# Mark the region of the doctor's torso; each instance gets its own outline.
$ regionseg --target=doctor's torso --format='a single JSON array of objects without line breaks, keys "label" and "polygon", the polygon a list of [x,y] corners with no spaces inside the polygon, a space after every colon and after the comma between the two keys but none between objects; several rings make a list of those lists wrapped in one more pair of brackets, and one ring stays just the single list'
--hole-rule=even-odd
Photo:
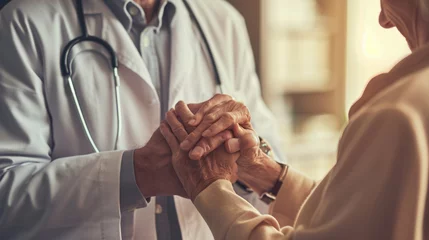
[{"label": "doctor's torso", "polygon": [[[47,112],[46,120],[50,122],[50,154],[53,160],[64,157],[88,154],[94,152],[85,135],[73,102],[67,83],[60,70],[60,59],[62,51],[67,43],[81,34],[73,1],[45,0],[36,2],[27,0],[14,0],[1,13],[4,18],[12,21],[0,23],[12,29],[14,41],[22,41],[20,52],[26,56],[21,59],[34,70],[31,74],[37,75],[41,82],[35,88],[39,94],[33,98],[45,101],[45,109],[39,109]],[[161,104],[145,64],[123,26],[110,11],[101,0],[85,0],[84,5],[85,18],[89,33],[105,40],[113,47],[118,57],[121,83],[122,133],[118,142],[118,149],[133,149],[144,145],[159,125]],[[101,151],[113,150],[117,125],[113,75],[109,62],[111,57],[104,49],[97,45],[89,43],[82,43],[73,48],[69,60],[71,68],[71,73],[77,96],[93,139]],[[212,67],[200,35],[185,11],[179,8],[171,27],[171,59],[169,107],[173,107],[176,102],[180,100],[187,102],[203,102],[218,92]],[[211,14],[203,24],[211,38],[212,47],[217,51],[222,47],[222,52],[215,55],[226,89],[231,89],[230,94],[238,94],[233,86],[236,70],[233,66],[235,49],[233,32],[231,28],[232,20],[227,18],[232,9],[223,3],[212,4],[202,0],[191,3],[199,15],[206,16],[200,10],[212,5]],[[211,239],[211,233],[204,221],[189,200],[176,197],[176,205],[179,221],[184,239]],[[138,210],[134,218],[135,237],[143,239],[156,239],[154,200],[148,207]]]}]

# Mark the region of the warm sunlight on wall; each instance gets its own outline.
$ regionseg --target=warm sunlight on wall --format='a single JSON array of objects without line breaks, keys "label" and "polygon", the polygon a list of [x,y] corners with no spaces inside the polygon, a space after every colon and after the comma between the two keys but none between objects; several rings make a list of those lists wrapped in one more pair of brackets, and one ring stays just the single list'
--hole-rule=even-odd
[{"label": "warm sunlight on wall", "polygon": [[397,62],[409,53],[408,45],[405,40],[396,29],[385,29],[380,26],[378,22],[378,18],[380,10],[380,1],[372,0],[348,0],[347,53],[346,94],[346,112],[358,97],[359,97],[367,83],[372,77],[382,72],[387,71]]}]

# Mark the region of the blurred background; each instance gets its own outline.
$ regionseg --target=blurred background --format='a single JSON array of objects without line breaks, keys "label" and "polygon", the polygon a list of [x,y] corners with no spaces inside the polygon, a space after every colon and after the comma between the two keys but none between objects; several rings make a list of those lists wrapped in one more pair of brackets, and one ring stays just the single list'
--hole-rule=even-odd
[{"label": "blurred background", "polygon": [[243,15],[246,21],[253,48],[258,73],[260,77],[264,99],[276,116],[280,127],[285,154],[289,164],[315,179],[321,179],[335,163],[337,145],[346,122],[348,109],[361,94],[368,81],[376,75],[388,70],[410,52],[405,40],[395,29],[384,29],[379,26],[380,1],[372,0],[229,0]]}]

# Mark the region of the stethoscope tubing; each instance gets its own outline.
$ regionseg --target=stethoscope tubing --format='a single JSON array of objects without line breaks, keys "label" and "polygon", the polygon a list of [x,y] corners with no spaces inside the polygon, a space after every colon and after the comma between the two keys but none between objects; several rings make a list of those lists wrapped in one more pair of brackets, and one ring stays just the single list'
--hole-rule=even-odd
[{"label": "stethoscope tubing", "polygon": [[[110,61],[115,87],[115,97],[117,129],[114,149],[117,149],[122,130],[122,115],[120,91],[120,77],[118,72],[119,64],[117,56],[114,50],[110,44],[101,38],[94,36],[88,34],[84,16],[82,0],[76,0],[76,9],[79,23],[82,33],[82,35],[70,41],[65,47],[61,55],[60,66],[62,74],[67,80],[67,85],[71,94],[77,112],[82,126],[86,136],[89,141],[95,153],[99,153],[100,151],[95,142],[90,131],[84,114],[81,107],[71,75],[71,63],[69,62],[71,51],[77,44],[84,42],[91,42],[100,45],[107,50],[111,58]],[[205,34],[195,14],[187,1],[183,0],[184,5],[189,13],[192,20],[195,23],[207,49],[209,57],[213,67],[216,83],[219,87],[221,93],[225,93],[221,83],[220,76],[212,50]]]}]

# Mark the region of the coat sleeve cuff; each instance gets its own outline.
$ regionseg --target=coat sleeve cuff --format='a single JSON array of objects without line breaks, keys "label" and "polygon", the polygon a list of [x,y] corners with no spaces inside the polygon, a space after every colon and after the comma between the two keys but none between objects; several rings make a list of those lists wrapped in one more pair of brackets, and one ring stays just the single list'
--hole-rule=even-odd
[{"label": "coat sleeve cuff", "polygon": [[[316,182],[303,174],[291,168],[289,168],[288,172],[276,198],[276,200],[270,207],[270,213],[277,219],[281,226],[293,226],[295,220],[301,207],[312,191],[316,185]],[[283,204],[287,202],[287,205]]]},{"label": "coat sleeve cuff", "polygon": [[136,182],[134,170],[134,150],[124,151],[122,158],[120,177],[120,202],[121,212],[135,211],[135,209],[142,208],[146,207],[150,199],[145,199],[138,186]]}]

